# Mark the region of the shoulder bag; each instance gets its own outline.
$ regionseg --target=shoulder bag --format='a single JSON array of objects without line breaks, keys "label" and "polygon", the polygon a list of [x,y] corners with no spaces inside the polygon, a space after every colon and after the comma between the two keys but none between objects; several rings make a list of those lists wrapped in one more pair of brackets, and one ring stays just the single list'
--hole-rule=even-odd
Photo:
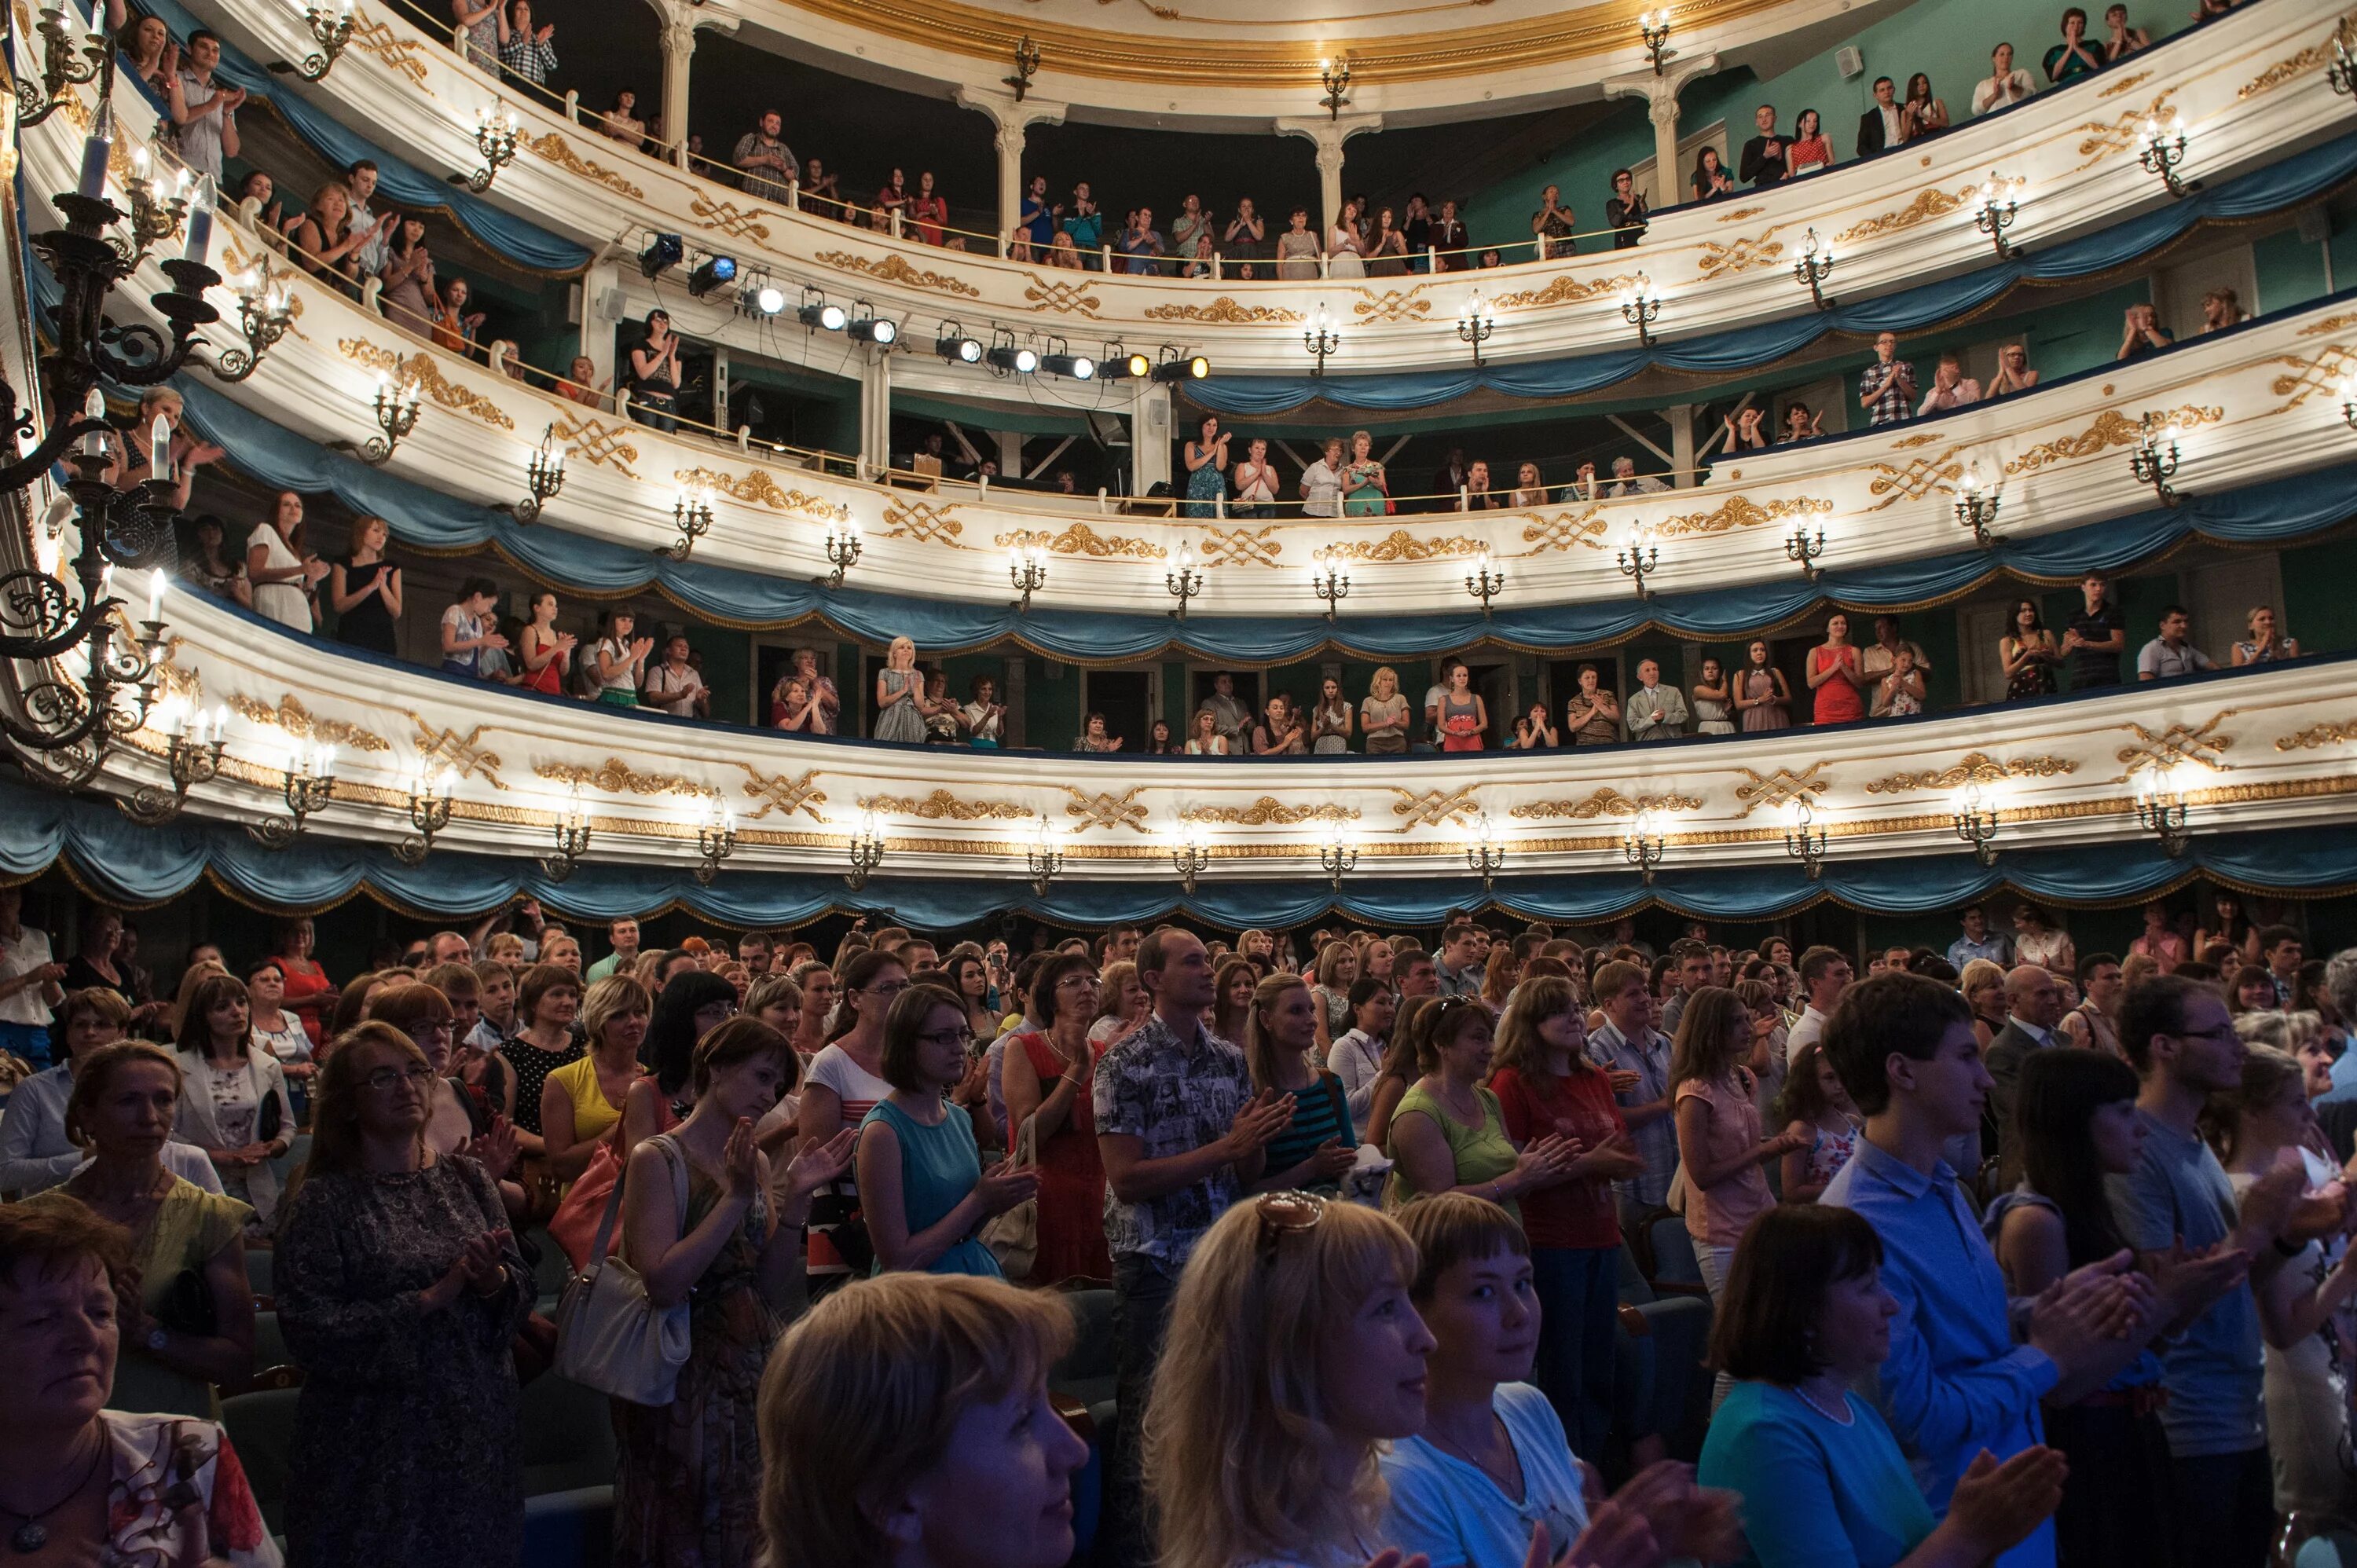
[{"label": "shoulder bag", "polygon": [[[1039,1248],[1039,1207],[1036,1196],[985,1221],[978,1237],[998,1261],[1006,1279],[1018,1282],[1027,1280],[1036,1265]],[[1012,1166],[1017,1169],[1037,1167],[1036,1118],[1027,1117],[1017,1133]]]},{"label": "shoulder bag", "polygon": [[[608,1256],[608,1250],[627,1179],[618,1176],[585,1265],[566,1281],[557,1307],[555,1370],[564,1377],[633,1403],[663,1407],[673,1401],[678,1372],[690,1354],[690,1308],[686,1303],[659,1309],[649,1300],[643,1277],[620,1256]],[[673,1181],[680,1230],[684,1232],[687,1207],[685,1161],[668,1133],[648,1140],[661,1149]]]}]

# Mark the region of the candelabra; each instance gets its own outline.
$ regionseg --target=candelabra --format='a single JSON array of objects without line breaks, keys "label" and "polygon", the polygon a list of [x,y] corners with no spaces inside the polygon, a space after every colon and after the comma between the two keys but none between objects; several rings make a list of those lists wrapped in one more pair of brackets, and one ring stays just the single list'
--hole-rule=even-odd
[{"label": "candelabra", "polygon": [[684,490],[675,500],[673,518],[681,536],[672,545],[659,548],[655,553],[675,562],[685,562],[692,553],[695,541],[708,533],[713,524],[714,517],[708,490]]},{"label": "candelabra", "polygon": [[282,60],[272,62],[268,69],[278,75],[293,74],[309,81],[322,81],[348,44],[354,26],[353,0],[334,0],[332,6],[323,6],[315,0],[307,0],[304,16],[317,48],[296,65]]},{"label": "candelabra", "polygon": [[841,588],[847,570],[860,559],[863,546],[859,526],[851,515],[847,503],[838,503],[834,521],[830,522],[823,542],[824,556],[833,569],[828,576],[813,580],[832,588]]},{"label": "candelabra", "polygon": [[484,164],[470,175],[448,175],[448,183],[464,186],[470,193],[482,194],[490,188],[499,171],[516,157],[521,121],[512,109],[504,105],[495,108],[478,108],[474,139]]},{"label": "candelabra", "polygon": [[880,821],[871,812],[864,813],[847,843],[847,853],[851,869],[845,878],[847,887],[854,893],[864,889],[871,874],[881,863],[885,854],[885,839]]},{"label": "candelabra", "polygon": [[1189,543],[1183,542],[1178,545],[1175,566],[1166,573],[1166,590],[1178,601],[1177,608],[1169,613],[1180,622],[1186,621],[1188,605],[1191,598],[1200,595],[1204,584],[1203,573],[1193,564],[1193,553]]},{"label": "candelabra", "polygon": [[1823,570],[1813,563],[1825,553],[1826,545],[1823,530],[1821,526],[1813,533],[1803,522],[1796,526],[1794,532],[1782,542],[1787,558],[1801,565],[1807,580],[1814,582],[1820,578]]},{"label": "candelabra", "polygon": [[1639,871],[1643,884],[1650,886],[1653,882],[1656,869],[1663,861],[1665,850],[1665,836],[1659,829],[1650,811],[1641,811],[1624,835],[1622,844],[1624,857],[1631,865]]},{"label": "candelabra", "polygon": [[1329,110],[1329,120],[1339,120],[1340,111],[1350,103],[1347,92],[1351,78],[1351,65],[1346,58],[1336,57],[1319,60],[1320,79],[1326,90],[1326,94],[1319,103]]},{"label": "candelabra", "polygon": [[1056,846],[1051,825],[1044,815],[1039,819],[1034,835],[1026,846],[1027,866],[1032,888],[1037,896],[1045,897],[1054,878],[1064,867],[1064,854]]},{"label": "candelabra", "polygon": [[2171,482],[2179,468],[2180,427],[2173,422],[2163,424],[2159,416],[2147,413],[2141,417],[2137,443],[2130,454],[2132,471],[2137,481],[2150,485],[2164,506],[2174,509],[2179,500]]},{"label": "candelabra", "polygon": [[2357,429],[2357,375],[2352,375],[2342,382],[2341,405],[2345,424],[2353,429]]},{"label": "candelabra", "polygon": [[350,453],[371,467],[386,463],[402,440],[414,430],[422,406],[422,395],[414,383],[405,382],[396,390],[382,372],[379,372],[371,410],[381,434],[360,444],[340,438],[325,444],[331,449]]},{"label": "candelabra", "polygon": [[562,491],[565,482],[567,448],[554,444],[554,422],[544,429],[543,440],[528,457],[526,473],[529,499],[503,509],[520,524],[532,524],[542,515],[545,503]]},{"label": "candelabra", "polygon": [[565,809],[553,827],[554,852],[539,859],[539,866],[544,878],[552,883],[562,883],[568,879],[591,843],[592,831],[577,789],[569,792]]},{"label": "candelabra", "polygon": [[283,772],[282,795],[288,814],[264,818],[263,822],[246,826],[249,835],[264,848],[275,852],[286,850],[304,830],[307,818],[333,800],[335,748],[331,746],[314,746],[307,753],[298,745],[293,751]]},{"label": "candelabra", "polygon": [[2182,117],[2175,118],[2166,128],[2150,117],[2143,123],[2139,164],[2147,172],[2158,176],[2170,197],[2180,199],[2198,187],[2199,182],[2186,182],[2178,174],[2186,157],[2188,144]]},{"label": "candelabra", "polygon": [[1315,307],[1311,328],[1303,333],[1305,350],[1316,360],[1313,377],[1322,377],[1325,361],[1339,348],[1340,335],[1332,328],[1331,317],[1326,306],[1322,302]]},{"label": "candelabra", "polygon": [[1506,576],[1502,570],[1493,570],[1491,554],[1485,548],[1478,556],[1474,570],[1465,577],[1467,592],[1480,601],[1484,620],[1491,618],[1491,601],[1502,587]]},{"label": "candelabra", "polygon": [[[130,240],[126,257],[129,266],[135,270],[155,244],[179,233],[189,211],[188,170],[175,170],[168,181],[158,178],[149,150],[144,147],[134,153],[132,175],[124,182],[130,204]],[[209,190],[205,201],[210,208],[214,200]]]},{"label": "candelabra", "polygon": [[[41,38],[43,61],[38,84],[20,79],[15,82],[19,130],[39,124],[57,109],[66,87],[88,83],[104,75],[106,88],[111,89],[115,48],[112,40],[97,32],[88,33],[77,46],[67,26],[68,10],[63,0],[55,0],[41,9],[36,29]],[[102,91],[101,102],[106,102],[110,92]]]},{"label": "candelabra", "polygon": [[1471,346],[1474,364],[1478,368],[1482,363],[1481,347],[1495,332],[1495,318],[1478,288],[1471,294],[1466,312],[1457,321],[1457,334],[1460,340]]},{"label": "candelabra", "polygon": [[1347,572],[1341,570],[1330,549],[1322,549],[1315,553],[1311,570],[1313,593],[1325,606],[1325,617],[1331,624],[1337,619],[1336,607],[1340,601],[1348,596],[1351,587],[1351,579]]},{"label": "candelabra", "polygon": [[1464,852],[1467,867],[1480,878],[1485,891],[1493,889],[1495,879],[1505,865],[1506,855],[1504,845],[1487,814],[1481,814],[1472,824]]},{"label": "candelabra", "polygon": [[1813,828],[1813,812],[1808,800],[1803,796],[1792,802],[1792,821],[1783,836],[1788,854],[1801,862],[1808,880],[1814,882],[1820,878],[1828,835],[1824,828]]},{"label": "candelabra", "polygon": [[700,863],[694,875],[699,885],[708,886],[716,878],[721,864],[732,855],[737,846],[737,830],[733,810],[715,802],[698,827],[697,845]]},{"label": "candelabra", "polygon": [[1650,599],[1652,596],[1645,579],[1658,567],[1658,547],[1645,543],[1642,534],[1633,532],[1629,545],[1616,552],[1616,564],[1621,574],[1631,578],[1641,599]]},{"label": "candelabra", "polygon": [[1996,486],[1985,483],[1975,462],[1968,466],[1953,510],[1958,523],[1970,529],[1978,546],[1984,549],[1991,548],[1995,541],[1991,529],[2000,509],[2001,494]]},{"label": "candelabra", "polygon": [[1657,78],[1663,75],[1665,59],[1675,57],[1677,50],[1667,46],[1670,36],[1670,10],[1665,6],[1658,10],[1642,12],[1638,18],[1641,38],[1651,59],[1652,72]]},{"label": "candelabra", "polygon": [[1977,786],[1968,788],[1953,819],[1954,831],[1959,839],[1972,847],[1976,862],[1984,867],[1994,866],[1997,857],[1995,843],[1999,826],[1997,811],[1985,801]]},{"label": "candelabra", "polygon": [[392,853],[403,865],[414,867],[423,864],[431,852],[435,839],[452,819],[456,770],[447,768],[430,781],[422,773],[412,777],[407,794],[407,811],[414,832],[395,844]]},{"label": "candelabra", "polygon": [[2006,239],[2006,231],[2018,218],[2019,181],[2001,178],[1994,173],[1982,188],[1980,205],[1975,213],[1975,223],[1980,231],[1990,238],[1999,259],[2010,259],[2019,254],[2019,251]]},{"label": "candelabra", "polygon": [[1035,543],[1010,550],[1009,567],[1010,583],[1019,591],[1020,598],[1012,605],[1020,614],[1028,612],[1035,592],[1045,585],[1048,575],[1048,553],[1044,545]]},{"label": "candelabra", "polygon": [[1009,87],[1017,102],[1024,102],[1030,82],[1039,68],[1042,59],[1040,47],[1026,33],[1014,47],[1013,55],[1015,74],[1001,81]]},{"label": "candelabra", "polygon": [[1653,291],[1649,276],[1641,273],[1623,298],[1620,309],[1624,319],[1637,328],[1641,347],[1651,347],[1654,340],[1651,328],[1661,314],[1663,300]]},{"label": "candelabra", "polygon": [[273,271],[265,255],[260,262],[258,271],[234,281],[239,301],[239,327],[247,347],[224,350],[218,355],[213,372],[222,382],[240,382],[252,375],[268,350],[282,339],[291,326],[292,297],[283,274]]},{"label": "candelabra", "polygon": [[2357,59],[2353,59],[2351,44],[2352,24],[2345,18],[2339,24],[2332,42],[2331,59],[2328,67],[2328,81],[2332,92],[2341,96],[2357,96]]},{"label": "candelabra", "polygon": [[176,702],[160,704],[161,726],[168,737],[167,766],[172,788],[167,790],[153,785],[141,785],[129,799],[117,798],[117,805],[128,818],[143,826],[157,826],[178,813],[190,789],[218,778],[225,747],[225,709],[216,708],[210,716],[200,711],[186,715]]},{"label": "candelabra", "polygon": [[1817,309],[1830,310],[1837,302],[1825,297],[1822,286],[1835,266],[1832,246],[1823,243],[1813,227],[1804,232],[1800,257],[1794,262],[1793,272],[1796,280],[1807,285]]},{"label": "candelabra", "polygon": [[1339,832],[1329,832],[1321,842],[1319,849],[1320,865],[1329,880],[1330,888],[1340,892],[1344,875],[1356,868],[1360,849]]},{"label": "candelabra", "polygon": [[1190,830],[1169,852],[1172,864],[1178,875],[1183,891],[1189,898],[1197,893],[1199,875],[1208,866],[1211,857],[1208,846],[1199,832]]},{"label": "candelabra", "polygon": [[2152,787],[2138,793],[2135,802],[2135,813],[2139,825],[2154,832],[2168,858],[2181,858],[2190,843],[2189,807],[2183,796],[2165,777]]}]

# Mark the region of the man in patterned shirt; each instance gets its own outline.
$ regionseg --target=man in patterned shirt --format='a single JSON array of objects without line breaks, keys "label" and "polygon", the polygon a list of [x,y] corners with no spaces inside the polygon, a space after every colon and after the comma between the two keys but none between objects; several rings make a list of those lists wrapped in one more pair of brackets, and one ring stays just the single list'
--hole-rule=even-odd
[{"label": "man in patterned shirt", "polygon": [[1883,332],[1876,340],[1877,362],[1867,368],[1861,378],[1859,405],[1868,411],[1870,425],[1877,426],[1909,419],[1917,392],[1910,363],[1896,357],[1898,340],[1894,333]]},{"label": "man in patterned shirt", "polygon": [[1147,934],[1135,955],[1139,980],[1151,999],[1153,1013],[1140,1028],[1105,1052],[1095,1069],[1092,1107],[1106,1182],[1104,1217],[1114,1275],[1117,1423],[1115,1469],[1106,1491],[1106,1530],[1116,1546],[1110,1562],[1143,1560],[1146,1537],[1139,1456],[1145,1406],[1178,1275],[1193,1248],[1222,1213],[1263,1175],[1266,1144],[1292,1120],[1292,1097],[1254,1091],[1243,1052],[1207,1030],[1202,1020],[1215,995],[1209,950],[1192,933],[1165,927]]}]

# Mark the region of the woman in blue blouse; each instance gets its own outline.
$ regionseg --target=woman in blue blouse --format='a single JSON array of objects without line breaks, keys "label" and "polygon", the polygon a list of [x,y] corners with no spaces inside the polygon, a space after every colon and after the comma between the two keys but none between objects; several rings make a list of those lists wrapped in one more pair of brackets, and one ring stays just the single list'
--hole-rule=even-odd
[{"label": "woman in blue blouse", "polygon": [[1956,1484],[1946,1519],[1935,1520],[1895,1440],[1873,1407],[1848,1389],[1887,1359],[1897,1301],[1880,1285],[1881,1243],[1867,1220],[1846,1208],[1812,1205],[1771,1208],[1750,1225],[1733,1260],[1714,1333],[1714,1360],[1736,1383],[1710,1424],[1698,1468],[1700,1484],[1740,1493],[1750,1563],[1767,1568],[1963,1568],[1993,1559],[2028,1537],[2059,1506],[2067,1464],[2055,1449],[2033,1445],[2001,1464],[1983,1451]]}]

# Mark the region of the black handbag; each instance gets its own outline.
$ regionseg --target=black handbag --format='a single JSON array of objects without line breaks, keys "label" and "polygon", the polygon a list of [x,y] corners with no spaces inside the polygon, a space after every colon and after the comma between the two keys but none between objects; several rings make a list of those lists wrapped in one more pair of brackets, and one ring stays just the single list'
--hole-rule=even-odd
[{"label": "black handbag", "polygon": [[263,1144],[268,1144],[275,1140],[282,1131],[285,1114],[280,1097],[275,1093],[265,1090],[258,1113],[256,1141]]},{"label": "black handbag", "polygon": [[175,1278],[155,1315],[156,1322],[168,1330],[188,1337],[211,1337],[219,1333],[217,1301],[207,1281],[198,1269],[183,1269]]}]

